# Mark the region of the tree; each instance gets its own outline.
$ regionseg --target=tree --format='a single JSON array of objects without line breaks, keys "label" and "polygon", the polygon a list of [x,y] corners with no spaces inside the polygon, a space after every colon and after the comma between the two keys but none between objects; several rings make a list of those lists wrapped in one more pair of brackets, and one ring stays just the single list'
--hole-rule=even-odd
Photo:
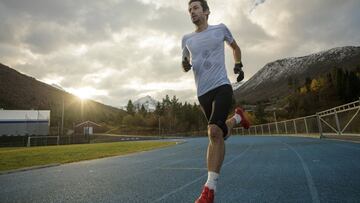
[{"label": "tree", "polygon": [[310,90],[310,88],[312,80],[310,77],[306,77],[305,82],[305,87],[308,93]]},{"label": "tree", "polygon": [[266,114],[265,113],[265,108],[263,104],[259,102],[258,103],[256,106],[255,113],[256,120],[260,123],[265,123],[267,122],[265,118]]},{"label": "tree", "polygon": [[158,102],[156,106],[156,108],[154,112],[158,117],[162,116],[164,113],[164,108],[163,110],[162,106],[160,102]]},{"label": "tree", "polygon": [[135,114],[135,108],[131,100],[129,100],[127,105],[126,110],[128,114],[133,115]]},{"label": "tree", "polygon": [[139,113],[144,117],[147,115],[147,111],[142,103],[140,110],[139,109]]}]

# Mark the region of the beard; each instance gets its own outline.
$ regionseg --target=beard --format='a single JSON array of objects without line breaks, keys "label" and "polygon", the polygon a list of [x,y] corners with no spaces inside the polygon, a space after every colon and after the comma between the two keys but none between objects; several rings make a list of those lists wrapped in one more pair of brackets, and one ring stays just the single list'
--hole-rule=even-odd
[{"label": "beard", "polygon": [[192,22],[195,24],[199,24],[201,22],[200,17],[196,16],[195,17],[191,17]]}]

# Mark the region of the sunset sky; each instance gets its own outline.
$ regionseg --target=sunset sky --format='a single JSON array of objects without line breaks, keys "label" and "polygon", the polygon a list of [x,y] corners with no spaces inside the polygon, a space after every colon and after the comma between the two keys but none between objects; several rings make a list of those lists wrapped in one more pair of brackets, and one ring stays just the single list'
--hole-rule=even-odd
[{"label": "sunset sky", "polygon": [[[149,95],[158,100],[164,98],[166,94],[179,97],[181,101],[196,102],[195,84],[192,72],[184,73],[181,68],[181,39],[183,35],[194,31],[194,27],[187,12],[188,1],[170,0],[61,0],[0,0],[0,62],[41,81],[59,86],[69,92],[117,107],[125,106],[129,99],[135,100],[143,96]],[[246,81],[267,63],[282,58],[300,56],[335,47],[351,45],[360,46],[360,0],[233,0],[221,1],[209,0],[210,12],[209,24],[225,23],[242,49],[245,77]],[[232,70],[233,66],[232,54],[230,48],[226,48],[226,62],[229,78],[233,82],[237,79]]]}]

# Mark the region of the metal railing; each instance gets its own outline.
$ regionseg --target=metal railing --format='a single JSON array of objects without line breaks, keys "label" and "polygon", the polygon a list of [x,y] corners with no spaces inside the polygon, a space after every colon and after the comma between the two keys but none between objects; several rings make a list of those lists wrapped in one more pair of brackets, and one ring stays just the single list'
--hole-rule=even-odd
[{"label": "metal railing", "polygon": [[327,135],[340,135],[360,136],[360,97],[359,100],[333,108],[323,111],[319,112],[314,115],[304,117],[281,121],[257,125],[252,126],[248,129],[241,128],[234,128],[234,133],[242,135],[300,135],[320,137]]},{"label": "metal railing", "polygon": [[59,141],[60,137],[58,136],[28,136],[27,147],[31,147],[33,145],[31,144],[33,139],[37,140],[36,139],[42,140],[44,141],[45,139],[45,143],[40,144],[42,145],[45,145],[46,147],[47,143],[49,137],[51,139],[55,138],[56,140],[56,145],[59,145]]}]

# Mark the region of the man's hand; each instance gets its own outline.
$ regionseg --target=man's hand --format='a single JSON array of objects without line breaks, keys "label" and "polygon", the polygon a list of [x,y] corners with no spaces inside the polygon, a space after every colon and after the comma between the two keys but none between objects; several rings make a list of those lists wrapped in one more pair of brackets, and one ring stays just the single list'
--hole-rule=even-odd
[{"label": "man's hand", "polygon": [[243,65],[241,62],[237,62],[239,63],[235,63],[234,69],[234,73],[237,74],[239,74],[237,78],[237,82],[239,82],[243,80],[244,78],[244,73],[242,69]]},{"label": "man's hand", "polygon": [[184,72],[188,72],[191,68],[192,66],[189,61],[187,57],[184,57],[184,60],[182,61],[182,65]]}]

